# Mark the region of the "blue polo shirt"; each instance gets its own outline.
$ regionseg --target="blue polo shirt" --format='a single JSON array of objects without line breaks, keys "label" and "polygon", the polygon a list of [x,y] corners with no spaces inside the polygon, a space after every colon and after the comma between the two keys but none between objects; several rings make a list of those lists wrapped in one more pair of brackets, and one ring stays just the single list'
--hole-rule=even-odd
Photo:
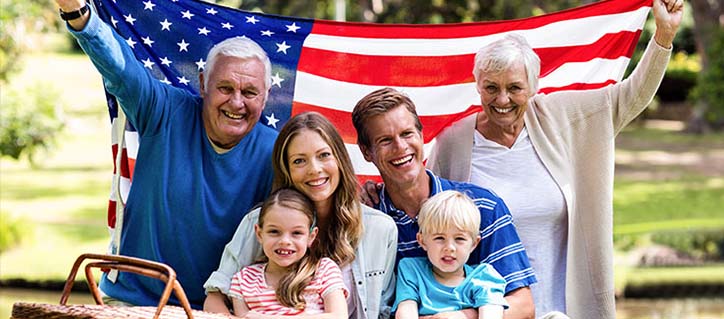
[{"label": "blue polo shirt", "polygon": [[[528,259],[527,255],[514,226],[511,214],[502,199],[497,196],[491,191],[472,184],[447,180],[434,175],[430,170],[425,171],[430,178],[431,197],[440,192],[448,190],[455,190],[463,193],[470,197],[478,208],[481,216],[480,234],[481,242],[470,255],[467,264],[474,265],[484,263],[491,264],[503,277],[507,283],[505,293],[523,287],[529,286],[537,281]],[[396,208],[392,202],[384,187],[379,191],[380,201],[375,208],[390,215],[396,223],[398,228],[398,242],[397,263],[401,258],[410,257],[427,257],[426,253],[416,240],[416,235],[419,231],[417,217],[411,218],[403,211]]]}]

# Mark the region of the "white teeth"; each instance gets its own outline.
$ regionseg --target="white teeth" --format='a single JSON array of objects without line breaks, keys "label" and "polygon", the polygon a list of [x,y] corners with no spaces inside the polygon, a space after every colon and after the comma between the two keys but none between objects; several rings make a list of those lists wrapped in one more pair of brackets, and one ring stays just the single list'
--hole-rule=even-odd
[{"label": "white teeth", "polygon": [[308,182],[307,184],[309,184],[311,186],[318,186],[324,184],[327,180],[327,178],[321,178],[323,179],[319,179],[312,181]]},{"label": "white teeth", "polygon": [[392,163],[394,165],[399,165],[406,162],[411,160],[413,156],[411,155],[409,155],[397,160],[393,160]]},{"label": "white teeth", "polygon": [[234,119],[241,119],[245,116],[242,114],[237,114],[222,110],[222,113],[228,117]]},{"label": "white teeth", "polygon": [[278,249],[280,250],[276,250],[275,252],[280,255],[290,255],[294,253],[293,251],[288,250],[284,250]]},{"label": "white teeth", "polygon": [[509,112],[513,110],[513,108],[509,108],[503,109],[495,107],[494,106],[495,111],[499,113],[504,114]]}]

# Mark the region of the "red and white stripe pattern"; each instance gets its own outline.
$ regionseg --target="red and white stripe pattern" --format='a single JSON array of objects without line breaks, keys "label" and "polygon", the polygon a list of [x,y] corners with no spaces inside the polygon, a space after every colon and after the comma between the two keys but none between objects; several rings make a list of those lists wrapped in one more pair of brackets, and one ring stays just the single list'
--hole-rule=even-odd
[{"label": "red and white stripe pattern", "polygon": [[306,305],[302,310],[290,308],[283,305],[277,300],[274,288],[270,288],[266,283],[264,272],[266,264],[256,264],[244,268],[233,276],[228,296],[235,298],[243,298],[250,310],[269,315],[282,315],[317,314],[324,313],[324,303],[323,299],[328,293],[341,288],[347,297],[347,291],[344,285],[339,267],[330,258],[322,258],[313,278],[303,293]]},{"label": "red and white stripe pattern", "polygon": [[[351,23],[315,20],[312,31],[304,42],[297,69],[291,115],[307,111],[319,111],[331,120],[343,137],[360,180],[379,179],[379,174],[374,165],[365,161],[356,144],[356,133],[351,122],[351,111],[358,100],[373,90],[387,86],[394,87],[408,94],[415,103],[424,127],[425,153],[429,154],[437,134],[451,123],[480,109],[480,100],[475,88],[472,70],[474,55],[479,48],[511,32],[519,33],[527,39],[541,58],[540,94],[563,90],[578,90],[602,87],[620,81],[632,55],[651,6],[651,0],[608,0],[572,9],[525,19],[474,23],[427,25],[414,25]],[[127,197],[138,147],[138,136],[131,132],[126,132],[119,167],[121,175],[111,193],[109,209],[109,227],[114,229],[116,200]],[[114,159],[118,149],[118,137],[116,133],[113,143]],[[244,20],[244,14],[240,11],[239,19]]]}]

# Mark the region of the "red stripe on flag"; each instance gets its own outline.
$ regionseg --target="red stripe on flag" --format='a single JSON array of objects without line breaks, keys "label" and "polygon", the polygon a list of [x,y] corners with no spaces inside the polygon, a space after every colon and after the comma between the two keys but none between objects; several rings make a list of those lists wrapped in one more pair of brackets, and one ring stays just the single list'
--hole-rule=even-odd
[{"label": "red stripe on flag", "polygon": [[[345,53],[313,48],[304,48],[300,56],[299,71],[339,81],[368,85],[400,86],[405,87],[428,87],[473,82],[472,68],[474,61],[474,54],[446,56],[375,56]],[[595,58],[614,59],[624,56],[630,57],[633,53],[640,32],[623,31],[615,34],[607,34],[594,43],[585,45],[562,47],[540,48],[534,49],[541,59],[541,76],[545,76],[565,63],[590,61]]]},{"label": "red stripe on flag", "polygon": [[548,94],[559,91],[578,90],[583,90],[596,89],[617,83],[617,81],[613,80],[609,80],[603,83],[575,83],[567,86],[561,87],[549,87],[540,89],[539,92],[540,93]]},{"label": "red stripe on flag", "polygon": [[113,228],[115,228],[116,220],[116,201],[112,200],[109,200],[109,202],[107,210],[107,223],[108,227]]},{"label": "red stripe on flag", "polygon": [[316,20],[313,26],[312,33],[318,34],[349,37],[394,39],[409,38],[442,39],[470,37],[488,35],[515,30],[522,30],[535,28],[559,21],[584,18],[594,16],[623,13],[636,10],[642,7],[650,7],[653,0],[616,0],[614,1],[602,1],[584,6],[535,17],[521,19],[485,22],[430,25],[390,24],[356,23],[321,20]]},{"label": "red stripe on flag", "polygon": [[474,55],[440,56],[431,57],[417,56],[375,56],[337,52],[312,48],[303,48],[298,66],[299,71],[341,81],[367,85],[379,85],[417,87],[439,86],[454,83],[473,82],[472,68]]},{"label": "red stripe on flag", "polygon": [[561,47],[541,48],[533,49],[541,59],[541,71],[540,76],[542,77],[550,73],[566,63],[579,62],[586,62],[596,58],[611,59],[616,59],[625,56],[630,58],[635,49],[637,41],[641,33],[640,30],[636,32],[624,31],[614,34],[608,34],[602,37],[597,41],[591,44],[585,45]]},{"label": "red stripe on flag", "polygon": [[[333,124],[347,144],[357,144],[357,135],[352,120],[351,112],[332,109],[303,103],[294,101],[291,114],[293,116],[297,114],[309,111],[318,112],[322,114]],[[421,122],[423,126],[423,133],[424,143],[428,143],[445,128],[452,124],[452,123],[480,110],[480,106],[471,105],[465,111],[457,113],[452,113],[436,116],[437,115],[427,116],[423,115],[419,116]]]},{"label": "red stripe on flag", "polygon": [[[133,173],[135,168],[135,159],[128,158],[127,149],[123,147],[121,157],[121,176],[128,179],[132,180]],[[118,149],[118,144],[112,144],[112,152],[114,168],[113,169],[113,174],[116,174],[117,170],[116,164],[116,160]]]}]

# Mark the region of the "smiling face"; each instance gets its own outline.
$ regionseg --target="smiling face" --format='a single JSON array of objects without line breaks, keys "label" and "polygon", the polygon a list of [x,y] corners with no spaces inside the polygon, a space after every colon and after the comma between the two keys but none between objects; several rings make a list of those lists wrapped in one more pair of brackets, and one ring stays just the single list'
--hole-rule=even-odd
[{"label": "smiling face", "polygon": [[[255,58],[242,59],[237,57],[219,56],[212,70],[206,75],[203,72],[200,76],[200,94],[203,99],[203,120],[205,129],[208,136],[217,146],[224,148],[231,148],[240,142],[252,129],[259,119],[265,105],[268,88],[265,83],[265,68],[263,63]],[[204,76],[208,76],[205,83]]]},{"label": "smiling face", "polygon": [[477,87],[485,113],[490,123],[502,127],[506,127],[523,124],[524,120],[523,116],[528,104],[528,100],[532,96],[530,92],[526,70],[522,62],[516,62],[511,65],[511,67],[501,72],[493,73],[481,72],[477,81]]},{"label": "smiling face", "polygon": [[415,187],[420,176],[426,176],[424,164],[423,139],[422,134],[417,128],[414,115],[408,111],[403,104],[387,112],[370,117],[365,124],[365,130],[369,139],[369,146],[359,144],[366,160],[375,164],[379,171],[382,178],[386,184],[400,188]]},{"label": "smiling face", "polygon": [[290,141],[287,150],[287,159],[290,176],[295,188],[302,192],[314,202],[316,207],[324,206],[329,207],[332,202],[334,193],[339,185],[340,177],[340,172],[337,159],[329,144],[315,131],[308,129],[301,129]]},{"label": "smiling face", "polygon": [[275,204],[269,207],[267,212],[264,213],[262,226],[255,224],[255,230],[258,241],[261,243],[264,253],[268,258],[268,263],[267,270],[275,272],[285,269],[298,261],[304,256],[316,237],[317,231],[316,227],[310,232],[312,221],[304,213],[294,209]]},{"label": "smiling face", "polygon": [[472,238],[470,232],[459,229],[451,228],[443,231],[428,233],[417,233],[417,239],[421,246],[427,253],[428,258],[432,264],[434,274],[440,283],[451,285],[456,285],[465,277],[464,266],[468,259],[470,254],[477,245],[481,237]]}]

